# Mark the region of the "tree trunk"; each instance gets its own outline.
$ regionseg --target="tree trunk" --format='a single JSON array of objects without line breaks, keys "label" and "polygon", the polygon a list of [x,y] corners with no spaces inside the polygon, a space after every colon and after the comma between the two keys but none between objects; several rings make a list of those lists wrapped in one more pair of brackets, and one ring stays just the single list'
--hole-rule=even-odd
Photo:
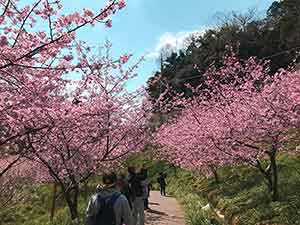
[{"label": "tree trunk", "polygon": [[76,219],[78,216],[77,204],[72,202],[72,203],[68,205],[69,207],[71,218],[72,221]]},{"label": "tree trunk", "polygon": [[50,221],[53,222],[54,214],[55,216],[56,202],[57,186],[57,185],[55,182],[53,186],[53,190],[52,203],[50,213]]},{"label": "tree trunk", "polygon": [[268,190],[271,195],[271,198],[273,202],[278,201],[278,170],[277,166],[276,157],[277,150],[273,145],[272,149],[268,154],[270,162],[270,163],[266,170],[262,170],[263,173],[267,181],[268,186]]},{"label": "tree trunk", "polygon": [[72,221],[78,218],[78,207],[77,209],[78,203],[78,198],[79,188],[77,184],[75,185],[74,185],[72,189],[68,190],[65,194],[66,201],[68,206],[71,218]]},{"label": "tree trunk", "polygon": [[273,202],[278,201],[279,197],[278,190],[278,172],[277,161],[276,161],[278,145],[277,138],[273,143],[272,148],[267,153],[267,154],[269,157],[269,165],[266,169],[264,168],[259,160],[255,160],[257,161],[256,167],[262,174],[266,180],[267,181],[268,189],[269,193],[271,194],[271,198]]},{"label": "tree trunk", "polygon": [[274,152],[273,150],[270,155],[271,169],[272,173],[271,171],[272,188],[272,193],[271,191],[272,196],[272,200],[273,202],[278,201],[278,171],[276,159],[276,151],[274,148]]},{"label": "tree trunk", "polygon": [[216,184],[219,184],[220,183],[219,176],[217,170],[218,169],[214,166],[210,166],[210,168],[213,174]]},{"label": "tree trunk", "polygon": [[213,172],[215,180],[215,181],[218,185],[220,183],[219,176],[217,172],[217,170],[214,170]]},{"label": "tree trunk", "polygon": [[177,167],[175,165],[174,168],[175,178],[178,178],[178,174]]},{"label": "tree trunk", "polygon": [[88,197],[88,188],[87,181],[85,181],[84,184],[84,200],[87,201]]}]

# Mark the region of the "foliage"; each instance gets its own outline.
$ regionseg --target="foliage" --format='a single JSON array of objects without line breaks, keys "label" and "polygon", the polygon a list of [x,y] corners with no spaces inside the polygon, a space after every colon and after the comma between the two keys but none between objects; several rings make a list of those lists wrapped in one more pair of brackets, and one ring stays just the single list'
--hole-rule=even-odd
[{"label": "foliage", "polygon": [[[204,72],[213,64],[217,67],[221,65],[223,60],[224,55],[228,54],[227,46],[231,45],[240,59],[244,60],[254,56],[260,59],[266,59],[270,60],[270,69],[273,74],[280,68],[287,68],[297,57],[297,52],[300,48],[299,28],[300,18],[299,0],[286,0],[282,1],[274,1],[267,11],[267,15],[260,19],[255,16],[255,13],[247,13],[246,15],[234,12],[229,16],[222,19],[222,25],[218,27],[209,29],[201,36],[192,38],[190,44],[186,49],[182,49],[178,52],[174,52],[162,62],[161,70],[156,72],[148,81],[148,91],[151,99],[156,99],[170,87],[176,94],[182,94],[186,97],[191,97],[192,94],[186,84],[195,87],[200,86],[203,91],[210,89],[205,84],[206,77]],[[164,98],[172,101],[174,96],[166,94]]]},{"label": "foliage", "polygon": [[[264,225],[270,224],[289,225],[298,224],[300,220],[299,207],[300,202],[299,195],[299,180],[300,174],[295,172],[300,169],[300,162],[299,157],[290,156],[283,154],[279,158],[280,181],[279,185],[280,201],[273,203],[268,195],[262,176],[256,173],[255,169],[246,166],[238,165],[231,167],[224,167],[219,170],[221,182],[217,185],[213,179],[205,179],[201,176],[182,170],[178,173],[176,178],[172,176],[171,180],[169,180],[169,184],[168,191],[178,197],[182,202],[187,214],[187,218],[191,221],[198,220],[206,220],[214,218],[222,224],[222,219],[218,218],[213,211],[204,211],[200,209],[209,202],[212,210],[218,211],[225,216],[224,224],[245,225],[255,225],[259,224]],[[201,224],[210,224],[208,223],[198,223]]]},{"label": "foliage", "polygon": [[[69,212],[65,200],[62,198],[60,190],[58,191],[59,195],[56,201],[56,208],[53,223],[50,222],[50,211],[52,202],[53,194],[53,184],[45,184],[43,185],[34,186],[32,185],[23,187],[23,196],[26,196],[23,200],[12,206],[5,208],[0,208],[0,215],[1,219],[0,224],[7,225],[19,225],[23,224],[28,225],[45,225],[49,224],[62,225],[72,225],[77,223],[71,221]],[[79,225],[81,220],[83,221],[85,210],[87,206],[87,201],[85,198],[85,192],[83,188],[81,188],[78,205],[78,209],[79,215],[77,220]],[[96,187],[99,182],[99,178],[94,176],[88,184],[87,195],[88,198],[95,193]]]}]

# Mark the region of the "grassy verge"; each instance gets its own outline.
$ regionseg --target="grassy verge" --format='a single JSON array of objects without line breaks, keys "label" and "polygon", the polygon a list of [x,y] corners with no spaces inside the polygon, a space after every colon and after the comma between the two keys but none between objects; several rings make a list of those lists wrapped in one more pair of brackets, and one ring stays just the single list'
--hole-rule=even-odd
[{"label": "grassy verge", "polygon": [[187,225],[219,225],[220,223],[216,220],[214,215],[214,211],[210,208],[203,210],[203,207],[207,206],[208,202],[205,198],[197,194],[196,190],[198,190],[200,186],[207,184],[207,179],[202,179],[198,176],[186,171],[181,170],[176,172],[176,176],[174,173],[168,180],[168,186],[167,190],[169,194],[174,195],[180,202],[184,209]]},{"label": "grassy verge", "polygon": [[212,217],[218,218],[213,212],[202,212],[201,207],[209,202],[213,208],[225,216],[224,224],[237,225],[289,225],[300,224],[300,158],[284,155],[278,159],[279,171],[279,190],[280,200],[277,202],[272,202],[263,179],[256,170],[245,166],[241,166],[229,167],[220,169],[219,173],[221,178],[220,184],[216,184],[212,179],[203,180],[201,177],[190,174],[192,173],[180,171],[177,178],[172,177],[169,182],[170,184],[169,191],[175,194],[184,205],[190,225],[198,225],[215,223]]},{"label": "grassy verge", "polygon": [[33,186],[29,187],[24,187],[24,199],[21,201],[9,207],[5,208],[0,208],[0,225],[64,225],[68,225],[83,224],[84,213],[87,206],[87,202],[89,197],[93,194],[98,181],[98,179],[90,181],[87,191],[87,200],[82,191],[79,199],[78,210],[80,219],[76,222],[71,222],[68,209],[65,202],[61,196],[57,198],[56,203],[56,208],[54,218],[52,224],[50,221],[50,214],[52,203],[53,189],[53,185],[44,185],[36,187]]},{"label": "grassy verge", "polygon": [[227,224],[250,225],[254,224],[267,225],[272,224],[289,225],[300,224],[300,178],[299,174],[300,168],[300,162],[299,158],[284,155],[279,157],[278,163],[279,171],[279,190],[280,200],[277,202],[272,202],[268,193],[267,188],[262,177],[258,174],[256,170],[240,166],[221,170],[223,181],[220,185],[209,184],[206,190],[202,191],[202,197],[207,193],[207,198],[219,209],[224,213]]}]

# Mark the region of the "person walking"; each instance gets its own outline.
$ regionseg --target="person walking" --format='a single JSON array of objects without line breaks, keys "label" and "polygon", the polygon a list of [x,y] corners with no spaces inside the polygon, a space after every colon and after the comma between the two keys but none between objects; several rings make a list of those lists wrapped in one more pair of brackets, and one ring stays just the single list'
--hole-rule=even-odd
[{"label": "person walking", "polygon": [[166,183],[165,178],[166,178],[166,174],[165,174],[161,172],[159,175],[158,179],[157,180],[160,186],[160,192],[162,196],[166,196],[166,190],[165,192],[166,187]]},{"label": "person walking", "polygon": [[85,224],[88,225],[123,225],[121,224],[130,225],[134,225],[132,215],[128,201],[124,195],[117,191],[116,186],[117,176],[113,173],[109,174],[103,174],[103,181],[104,187],[98,187],[97,193],[91,197],[87,207],[86,212]]},{"label": "person walking", "polygon": [[129,175],[128,176],[128,181],[129,183],[131,196],[133,209],[133,221],[134,225],[143,225],[145,224],[144,203],[144,193],[142,183],[142,181],[146,179],[146,174],[142,173],[137,173],[135,167],[129,167],[128,170]]}]

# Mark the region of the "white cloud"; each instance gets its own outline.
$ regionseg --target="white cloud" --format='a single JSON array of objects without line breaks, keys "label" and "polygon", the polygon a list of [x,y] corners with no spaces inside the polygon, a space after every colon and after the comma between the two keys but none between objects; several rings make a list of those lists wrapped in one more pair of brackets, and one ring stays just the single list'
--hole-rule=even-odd
[{"label": "white cloud", "polygon": [[203,35],[208,28],[204,27],[198,30],[188,31],[183,31],[175,33],[165,32],[167,33],[162,34],[157,43],[153,51],[149,52],[146,56],[147,58],[154,59],[158,58],[160,54],[160,51],[166,47],[167,47],[174,50],[185,49],[183,48],[187,47],[190,42],[190,37],[195,36],[199,36]]}]

